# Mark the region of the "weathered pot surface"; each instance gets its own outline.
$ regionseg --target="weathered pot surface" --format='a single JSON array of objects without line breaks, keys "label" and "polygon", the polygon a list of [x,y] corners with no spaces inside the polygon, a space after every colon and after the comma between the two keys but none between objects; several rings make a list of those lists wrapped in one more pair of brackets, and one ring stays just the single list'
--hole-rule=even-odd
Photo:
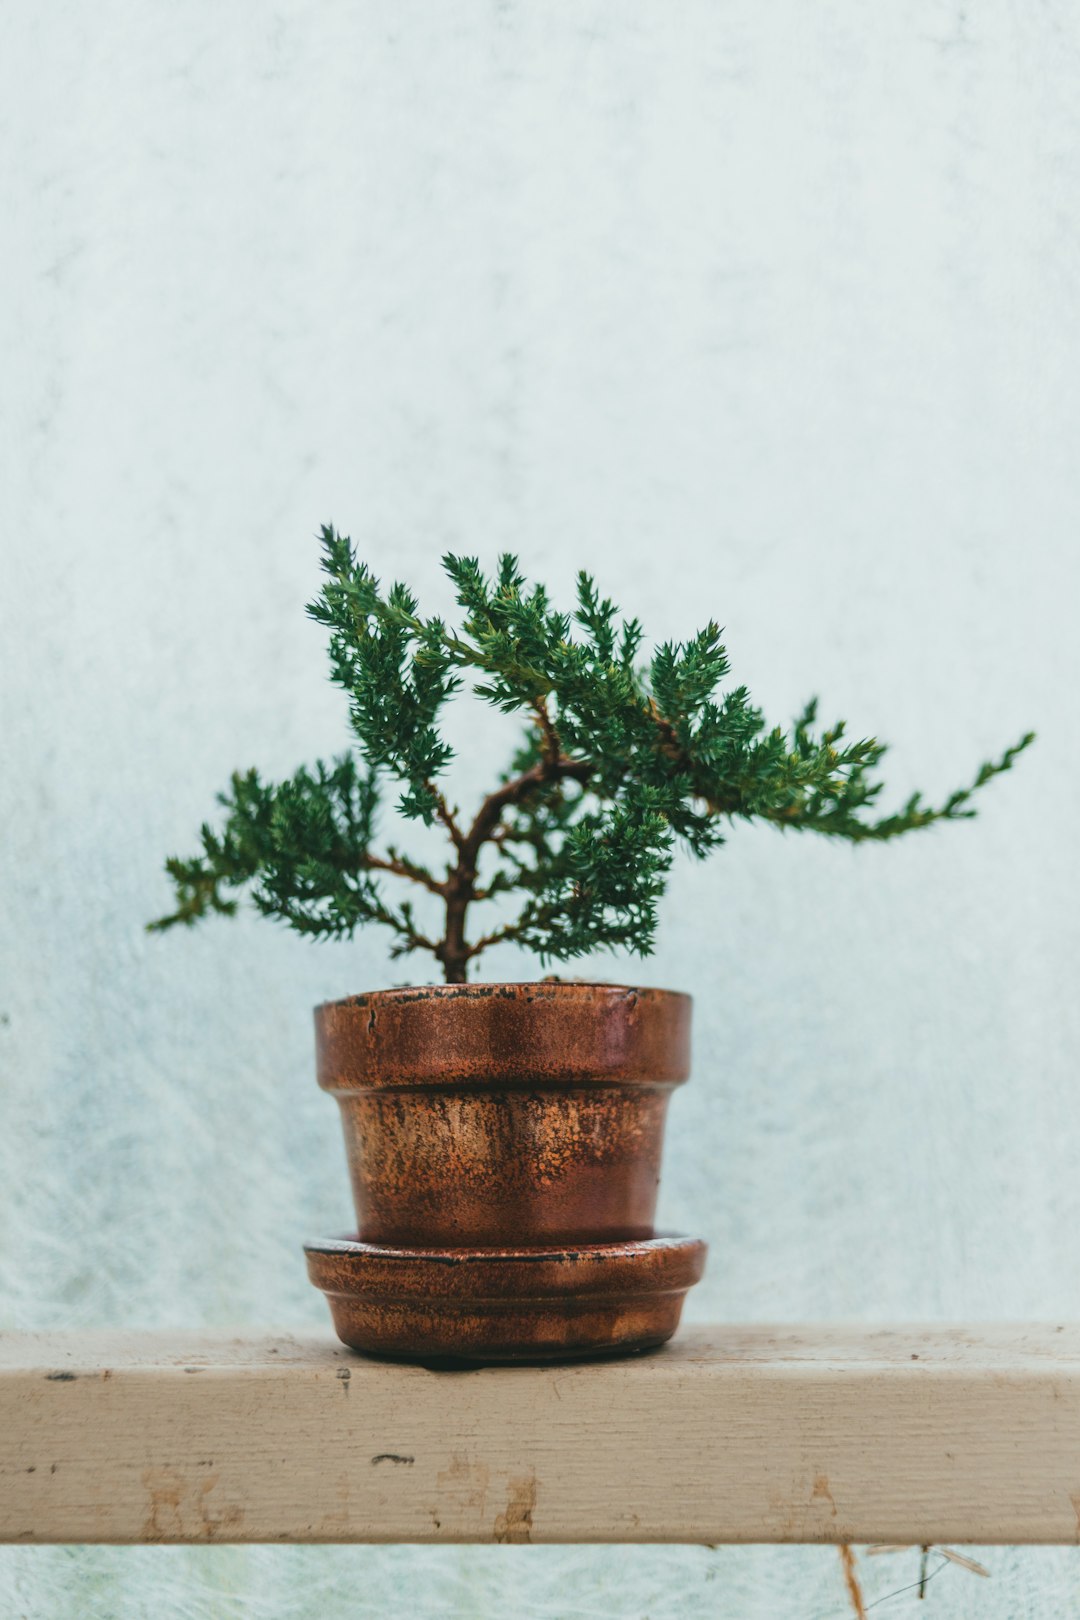
[{"label": "weathered pot surface", "polygon": [[637,1243],[580,1245],[575,1248],[534,1248],[436,1251],[390,1249],[347,1238],[306,1245],[309,1277],[327,1295],[337,1333],[344,1343],[363,1352],[425,1360],[506,1361],[557,1360],[644,1350],[663,1344],[676,1330],[686,1292],[703,1274],[706,1249],[701,1241],[665,1235]]},{"label": "weathered pot surface", "polygon": [[449,986],[374,992],[323,1005],[315,1013],[319,1085],[336,1096],[341,1109],[360,1240],[398,1248],[483,1247],[638,1241],[653,1235],[665,1115],[671,1090],[689,1075],[690,997],[665,990],[544,980],[539,983]]},{"label": "weathered pot surface", "polygon": [[309,1277],[327,1296],[339,1337],[360,1351],[425,1360],[546,1360],[648,1349],[663,1343],[677,1327],[685,1293],[703,1272],[705,1245],[693,1239],[653,1236],[664,1122],[670,1092],[689,1074],[690,998],[669,991],[567,981],[385,990],[326,1004],[315,1012],[319,1084],[339,1101],[359,1227],[358,1236],[306,1246]]}]

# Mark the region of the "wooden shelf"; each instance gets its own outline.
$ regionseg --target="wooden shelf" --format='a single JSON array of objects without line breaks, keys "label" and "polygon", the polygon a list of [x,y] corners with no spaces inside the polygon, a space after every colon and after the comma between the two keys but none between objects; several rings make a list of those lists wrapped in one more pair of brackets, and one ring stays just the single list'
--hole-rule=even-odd
[{"label": "wooden shelf", "polygon": [[551,1367],[434,1371],[366,1360],[325,1339],[172,1335],[0,1334],[0,1538],[10,1542],[933,1542],[1070,1543],[1080,1539],[1080,1327],[1052,1326],[843,1328],[742,1326],[687,1329],[664,1351],[636,1359]]}]

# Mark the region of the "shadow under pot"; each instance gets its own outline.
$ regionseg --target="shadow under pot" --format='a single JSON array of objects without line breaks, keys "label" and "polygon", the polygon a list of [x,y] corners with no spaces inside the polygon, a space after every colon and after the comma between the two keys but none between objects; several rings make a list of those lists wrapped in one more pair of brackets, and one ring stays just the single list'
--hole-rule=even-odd
[{"label": "shadow under pot", "polygon": [[[654,1237],[654,1222],[666,1110],[672,1090],[689,1076],[691,1001],[675,992],[557,981],[388,990],[323,1005],[315,1013],[319,1086],[338,1097],[358,1224],[356,1237],[307,1249],[312,1280],[327,1292],[340,1335],[357,1348],[414,1356],[462,1355],[483,1359],[635,1349],[660,1342],[674,1331],[683,1294],[703,1269],[704,1245]],[[538,1337],[528,1332],[530,1275],[537,1278],[536,1314],[547,1323]],[[651,1323],[643,1307],[654,1296],[658,1313]],[[549,1321],[565,1300],[562,1325]],[[513,1342],[500,1341],[500,1322]]]}]

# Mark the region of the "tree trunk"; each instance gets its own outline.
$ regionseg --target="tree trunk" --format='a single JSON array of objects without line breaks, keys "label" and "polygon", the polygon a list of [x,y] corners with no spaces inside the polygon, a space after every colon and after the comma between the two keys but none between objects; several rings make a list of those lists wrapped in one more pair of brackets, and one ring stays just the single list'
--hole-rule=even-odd
[{"label": "tree trunk", "polygon": [[443,965],[445,982],[449,984],[464,984],[467,980],[468,947],[465,937],[465,920],[467,908],[472,895],[472,881],[459,872],[452,892],[447,896],[446,911],[446,933],[438,952],[439,958]]}]

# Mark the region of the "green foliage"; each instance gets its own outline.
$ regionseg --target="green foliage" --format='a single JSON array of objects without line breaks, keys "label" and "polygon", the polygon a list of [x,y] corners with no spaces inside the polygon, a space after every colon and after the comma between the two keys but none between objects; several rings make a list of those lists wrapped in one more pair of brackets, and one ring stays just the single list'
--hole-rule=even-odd
[{"label": "green foliage", "polygon": [[440,708],[460,685],[439,619],[423,623],[416,617],[417,601],[403,584],[395,584],[383,599],[376,578],[353,558],[350,542],[323,528],[325,586],[308,613],[329,630],[331,678],[349,694],[351,723],[370,766],[387,770],[404,782],[405,792],[400,805],[403,814],[432,822],[437,803],[430,784],[451,758],[451,749],[441,741],[436,724]]},{"label": "green foliage", "polygon": [[[365,775],[350,754],[273,787],[251,772],[233,777],[222,831],[203,826],[201,855],[166,863],[177,893],[177,909],[151,927],[190,924],[210,912],[232,914],[245,887],[260,911],[315,937],[347,936],[365,922],[382,922],[394,934],[393,955],[429,950],[452,982],[464,980],[469,962],[494,943],[516,939],[546,962],[564,962],[603,948],[651,952],[661,898],[677,840],[700,859],[719,846],[733,820],[755,820],[857,842],[888,840],[937,822],[971,817],[971,797],[1034,740],[1029,733],[935,808],[915,793],[899,812],[876,816],[884,745],[871,738],[847,743],[843,722],[818,730],[815,700],[788,730],[768,727],[743,686],[719,692],[730,666],[714,622],[686,642],[661,644],[645,666],[638,661],[644,634],[581,572],[573,616],[554,610],[542,585],[529,586],[509,554],[489,582],[474,558],[444,558],[463,615],[459,630],[420,616],[416,599],[402,583],[384,591],[348,541],[327,527],[322,531],[324,584],[308,613],[329,631],[331,678],[348,694],[350,721]],[[461,823],[438,785],[454,755],[439,731],[441,709],[467,680],[478,699],[528,719],[527,735],[502,782],[483,800],[472,822]],[[374,823],[380,781],[396,782],[400,815],[444,827],[451,859],[440,876],[392,848],[376,853]],[[435,939],[419,931],[411,904],[387,902],[382,885],[387,874],[428,891],[445,909],[445,932]],[[501,896],[518,896],[518,914],[470,943],[465,918],[475,905],[498,904]]]},{"label": "green foliage", "polygon": [[651,950],[657,924],[657,908],[672,861],[673,835],[666,819],[648,788],[629,791],[626,803],[609,805],[569,826],[558,860],[541,862],[529,885],[535,894],[519,917],[517,937],[543,960],[563,961],[584,956],[595,950],[625,948],[646,954]]},{"label": "green foliage", "polygon": [[281,918],[299,932],[322,937],[350,936],[361,923],[382,922],[397,934],[396,955],[427,943],[414,928],[410,905],[387,906],[371,874],[376,870],[396,870],[422,884],[436,882],[426,869],[398,860],[392,850],[383,861],[370,852],[377,795],[375,773],[359,776],[353,756],[346,755],[329,767],[318,761],[312,773],[303,768],[279,787],[263,783],[254,770],[232,777],[231,790],[217,796],[228,813],[220,835],[205,823],[201,830],[202,854],[190,860],[170,859],[165,866],[176,887],[177,911],[150,925],[153,930],[192,924],[208,912],[235,914],[238,892],[249,885],[254,905],[265,916]]}]

